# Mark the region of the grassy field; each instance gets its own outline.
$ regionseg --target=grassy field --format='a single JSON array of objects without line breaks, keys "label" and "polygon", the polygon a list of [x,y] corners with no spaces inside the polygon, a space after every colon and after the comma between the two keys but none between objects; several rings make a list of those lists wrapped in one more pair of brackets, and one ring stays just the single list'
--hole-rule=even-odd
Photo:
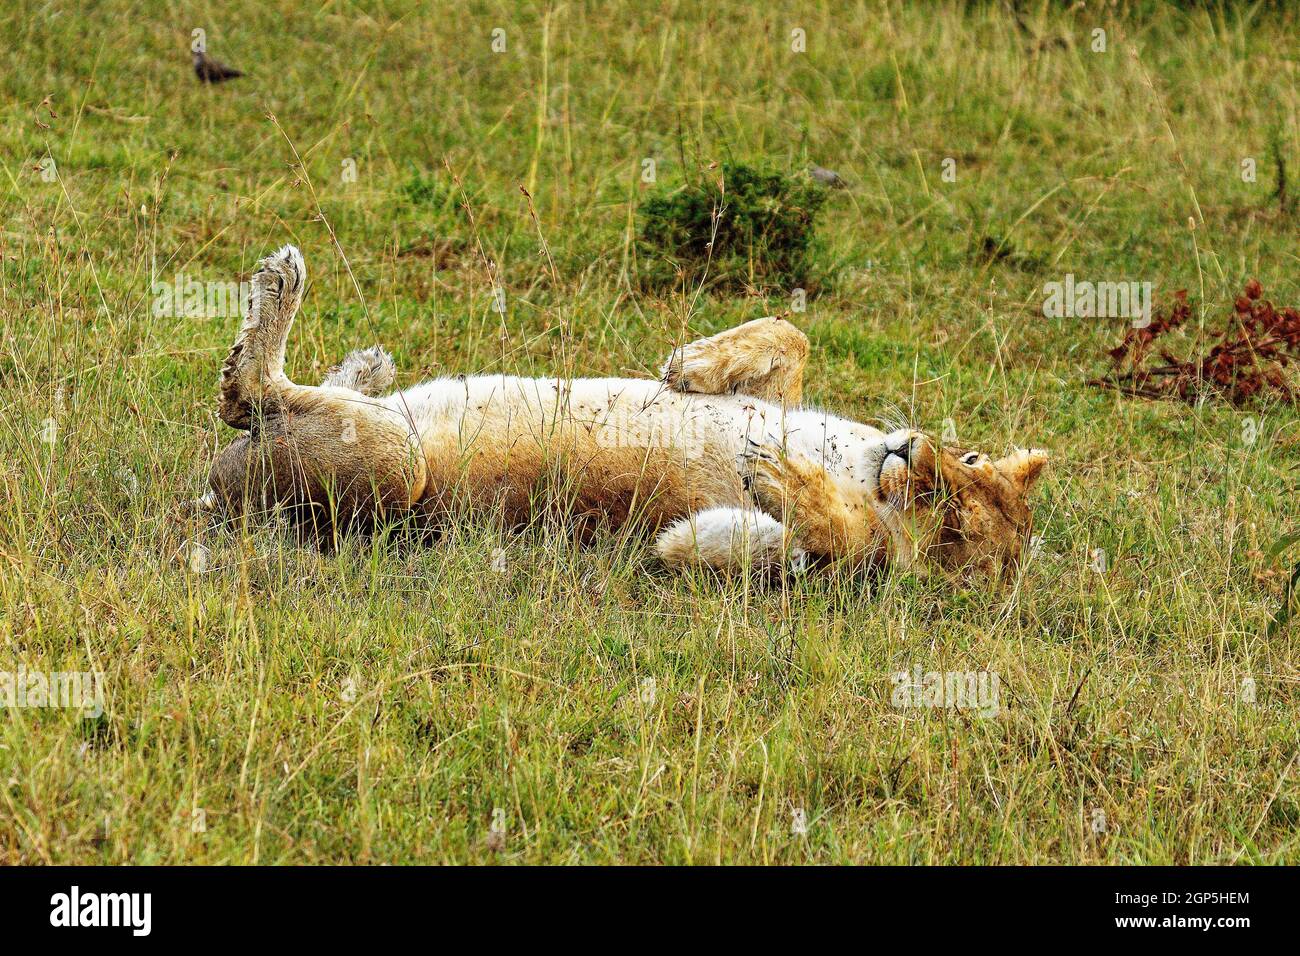
[{"label": "grassy field", "polygon": [[[1088,386],[1126,320],[1044,318],[1043,284],[1064,278],[1152,281],[1158,303],[1185,287],[1196,305],[1190,335],[1222,315],[1250,276],[1278,303],[1300,301],[1300,219],[1273,199],[1278,150],[1300,192],[1296,15],[1186,12],[1152,2],[1137,14],[1027,4],[1021,25],[996,6],[816,2],[780,14],[754,3],[560,4],[290,3],[98,2],[91,8],[16,0],[0,11],[0,396],[0,669],[103,671],[104,714],[14,707],[0,719],[0,862],[1151,863],[1300,863],[1300,630],[1267,634],[1287,563],[1261,553],[1299,522],[1300,425],[1292,408],[1141,401]],[[396,354],[402,387],[434,374],[485,371],[650,374],[674,343],[790,307],[789,291],[650,295],[637,290],[636,204],[730,159],[798,171],[814,161],[846,177],[824,210],[818,263],[832,277],[794,318],[812,338],[808,399],[866,421],[898,406],[935,433],[951,418],[961,442],[999,452],[1016,443],[1049,447],[1055,460],[1037,495],[1041,546],[1015,588],[952,587],[932,574],[897,572],[877,584],[835,575],[768,585],[667,575],[638,537],[579,548],[542,526],[519,536],[473,525],[426,549],[376,536],[322,554],[265,525],[207,535],[178,516],[231,432],[215,418],[215,377],[240,319],[156,313],[154,283],[241,281],[266,252],[292,241],[304,250],[312,282],[290,346],[289,375],[310,383],[351,348],[382,341]],[[998,674],[999,713],[893,706],[894,673],[916,669]],[[220,88],[196,83],[187,47],[202,27],[211,53],[250,74]]]}]

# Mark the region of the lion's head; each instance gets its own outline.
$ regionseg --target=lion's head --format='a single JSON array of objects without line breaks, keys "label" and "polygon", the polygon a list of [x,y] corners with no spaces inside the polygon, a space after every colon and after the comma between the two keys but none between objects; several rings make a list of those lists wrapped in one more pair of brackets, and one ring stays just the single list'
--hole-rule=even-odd
[{"label": "lion's head", "polygon": [[978,571],[996,576],[1014,573],[1030,539],[1033,520],[1027,496],[1049,460],[1048,452],[1038,449],[1019,449],[997,460],[979,451],[941,446],[919,432],[908,432],[905,441],[890,441],[880,465],[879,486],[885,499],[915,516],[918,533],[917,550],[946,570],[956,572]]}]

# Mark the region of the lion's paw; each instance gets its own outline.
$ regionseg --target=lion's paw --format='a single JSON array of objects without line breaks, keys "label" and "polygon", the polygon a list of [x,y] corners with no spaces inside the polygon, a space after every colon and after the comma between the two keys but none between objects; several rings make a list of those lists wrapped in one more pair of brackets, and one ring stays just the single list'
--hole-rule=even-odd
[{"label": "lion's paw", "polygon": [[798,485],[797,471],[781,443],[772,436],[768,436],[762,441],[747,439],[745,448],[737,455],[737,469],[745,489],[763,509],[775,515],[780,515],[791,502]]}]

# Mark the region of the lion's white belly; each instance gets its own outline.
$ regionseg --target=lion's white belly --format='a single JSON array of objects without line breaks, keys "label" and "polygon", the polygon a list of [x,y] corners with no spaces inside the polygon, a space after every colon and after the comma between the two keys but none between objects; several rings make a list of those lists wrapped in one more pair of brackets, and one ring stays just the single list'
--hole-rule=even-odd
[{"label": "lion's white belly", "polygon": [[884,441],[883,431],[813,409],[788,409],[745,395],[705,395],[675,392],[652,380],[609,378],[565,380],[506,376],[469,376],[431,380],[383,399],[385,404],[409,418],[419,436],[452,431],[463,449],[485,438],[499,440],[503,423],[512,436],[535,434],[539,440],[559,427],[584,428],[598,444],[613,447],[673,448],[688,457],[702,449],[738,456],[751,443],[774,442],[823,465],[832,473],[866,484],[866,457]]}]

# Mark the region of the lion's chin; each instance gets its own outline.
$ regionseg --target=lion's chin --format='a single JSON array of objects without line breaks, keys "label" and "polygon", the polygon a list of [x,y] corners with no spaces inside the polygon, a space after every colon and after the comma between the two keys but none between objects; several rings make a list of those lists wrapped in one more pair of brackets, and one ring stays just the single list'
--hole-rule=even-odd
[{"label": "lion's chin", "polygon": [[910,470],[907,464],[901,457],[889,454],[881,464],[877,482],[879,498],[901,510],[905,507],[910,480]]}]

